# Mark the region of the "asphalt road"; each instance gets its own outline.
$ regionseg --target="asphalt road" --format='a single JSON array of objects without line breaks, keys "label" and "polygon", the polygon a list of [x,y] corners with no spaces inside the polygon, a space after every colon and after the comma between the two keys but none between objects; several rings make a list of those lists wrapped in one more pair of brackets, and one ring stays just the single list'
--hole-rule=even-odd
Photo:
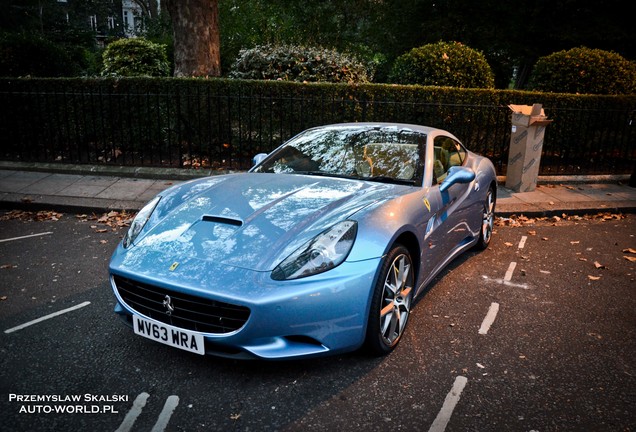
[{"label": "asphalt road", "polygon": [[0,220],[0,428],[4,431],[148,431],[152,430],[195,431],[503,431],[636,431],[636,263],[624,258],[636,256],[625,249],[636,248],[636,217],[527,222],[519,226],[498,226],[489,250],[463,255],[437,279],[415,307],[404,339],[393,355],[373,359],[361,353],[312,360],[284,362],[237,361],[198,356],[135,336],[112,312],[115,302],[106,276],[109,256],[124,232],[122,228],[73,215],[43,215],[44,221],[28,221],[22,213],[18,219]]}]

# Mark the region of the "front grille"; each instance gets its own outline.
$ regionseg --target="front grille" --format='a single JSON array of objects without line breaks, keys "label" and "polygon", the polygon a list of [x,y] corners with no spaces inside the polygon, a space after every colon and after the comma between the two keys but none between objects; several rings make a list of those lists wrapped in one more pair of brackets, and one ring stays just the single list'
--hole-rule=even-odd
[{"label": "front grille", "polygon": [[[132,309],[143,315],[172,326],[205,333],[223,334],[237,330],[243,326],[249,317],[251,311],[246,307],[240,306],[167,290],[162,288],[118,276],[113,276],[114,282],[118,293],[124,302]],[[166,296],[170,296],[174,311],[168,316],[164,303]]]}]

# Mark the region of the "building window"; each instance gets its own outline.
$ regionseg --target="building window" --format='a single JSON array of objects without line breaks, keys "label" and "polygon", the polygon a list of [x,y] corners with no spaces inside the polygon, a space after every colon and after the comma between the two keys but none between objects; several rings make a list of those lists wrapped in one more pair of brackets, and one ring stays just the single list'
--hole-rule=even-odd
[{"label": "building window", "polygon": [[90,26],[92,30],[97,31],[97,16],[95,15],[91,15],[89,18],[90,22]]},{"label": "building window", "polygon": [[108,26],[109,30],[111,30],[115,29],[115,18],[111,16],[109,16],[108,19]]}]

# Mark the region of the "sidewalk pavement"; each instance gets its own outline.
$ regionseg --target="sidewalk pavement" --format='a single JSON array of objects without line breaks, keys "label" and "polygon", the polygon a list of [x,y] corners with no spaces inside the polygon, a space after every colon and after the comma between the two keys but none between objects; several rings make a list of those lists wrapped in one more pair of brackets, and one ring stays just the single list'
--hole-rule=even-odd
[{"label": "sidewalk pavement", "polygon": [[[45,172],[15,168],[10,170],[0,164],[0,209],[51,210],[70,213],[101,213],[113,210],[137,211],[155,195],[164,189],[183,180],[183,169],[179,175],[173,170],[150,169],[141,173],[137,170],[118,170],[110,176],[103,172],[93,173],[85,170],[70,174],[49,170]],[[504,187],[501,182],[498,189],[497,216],[523,215],[536,217],[566,214],[591,214],[606,212],[636,213],[636,188],[627,185],[629,176],[581,177],[540,178],[538,187],[532,192],[516,193]],[[189,177],[201,177],[205,173],[195,172]],[[175,180],[175,176],[182,177]]]}]

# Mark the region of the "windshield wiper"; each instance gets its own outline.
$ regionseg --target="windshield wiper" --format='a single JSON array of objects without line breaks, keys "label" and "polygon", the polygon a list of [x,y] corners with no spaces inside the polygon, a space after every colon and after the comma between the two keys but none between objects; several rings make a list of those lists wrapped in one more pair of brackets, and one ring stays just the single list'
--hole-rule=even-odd
[{"label": "windshield wiper", "polygon": [[321,171],[294,171],[289,174],[310,175],[339,178],[360,180],[367,181],[372,181],[395,184],[405,185],[409,185],[411,186],[416,184],[416,180],[403,179],[387,176],[378,176],[364,177],[352,175],[348,175]]},{"label": "windshield wiper", "polygon": [[361,177],[360,179],[364,180],[381,182],[405,185],[414,185],[416,184],[415,180],[403,179],[387,176],[372,176],[370,177]]},{"label": "windshield wiper", "polygon": [[349,175],[334,173],[322,171],[294,171],[289,174],[311,175],[329,177],[331,177],[349,179],[358,179],[358,177]]}]

